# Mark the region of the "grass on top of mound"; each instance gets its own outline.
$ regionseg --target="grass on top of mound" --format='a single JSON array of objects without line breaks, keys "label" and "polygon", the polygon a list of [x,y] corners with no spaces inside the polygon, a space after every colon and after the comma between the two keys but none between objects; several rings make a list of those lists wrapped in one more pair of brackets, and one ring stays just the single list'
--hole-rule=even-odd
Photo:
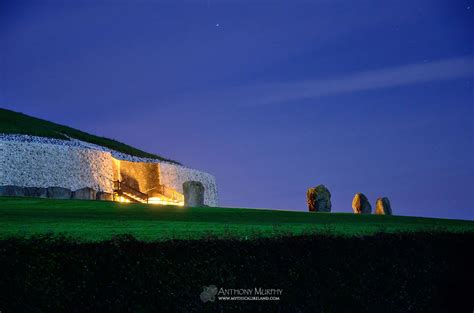
[{"label": "grass on top of mound", "polygon": [[106,240],[118,235],[131,235],[138,239],[147,241],[177,239],[200,239],[209,237],[247,239],[318,233],[351,236],[367,235],[383,232],[474,232],[474,222],[470,221],[426,218],[395,216],[357,215],[349,213],[317,213],[252,209],[206,207],[188,208],[171,206],[151,205],[99,201],[62,200],[23,198],[0,197],[0,238],[17,237],[26,237],[45,234],[58,234],[84,241],[97,241]]},{"label": "grass on top of mound", "polygon": [[20,134],[60,139],[69,140],[67,136],[80,140],[105,147],[134,156],[151,158],[163,161],[179,164],[178,162],[171,160],[155,154],[148,153],[112,139],[101,137],[86,133],[76,129],[33,117],[20,113],[0,108],[0,133],[9,134]]}]

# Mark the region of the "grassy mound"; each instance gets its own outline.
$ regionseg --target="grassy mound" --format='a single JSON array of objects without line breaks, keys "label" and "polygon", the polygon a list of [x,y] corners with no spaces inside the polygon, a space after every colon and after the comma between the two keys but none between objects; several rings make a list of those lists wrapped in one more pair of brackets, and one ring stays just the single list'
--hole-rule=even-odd
[{"label": "grassy mound", "polygon": [[20,134],[68,140],[68,136],[76,139],[95,144],[134,156],[152,158],[179,164],[179,163],[154,154],[148,153],[117,141],[110,139],[89,134],[66,126],[61,125],[13,111],[0,108],[0,133],[11,134]]},{"label": "grassy mound", "polygon": [[243,239],[265,238],[316,233],[349,236],[369,235],[380,232],[417,232],[421,231],[438,232],[474,232],[474,222],[468,221],[396,216],[357,215],[346,213],[322,213],[209,207],[193,208],[98,201],[62,200],[2,197],[0,201],[0,238],[17,237],[27,237],[40,234],[61,234],[83,241],[98,241],[110,239],[114,236],[128,234],[145,241],[177,239],[199,239],[207,237]]}]

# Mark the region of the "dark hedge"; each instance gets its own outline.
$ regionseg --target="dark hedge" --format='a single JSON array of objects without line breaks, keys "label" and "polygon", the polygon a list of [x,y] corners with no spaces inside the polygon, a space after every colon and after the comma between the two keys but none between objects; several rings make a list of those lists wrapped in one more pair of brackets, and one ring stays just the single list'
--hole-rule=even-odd
[{"label": "dark hedge", "polygon": [[[64,238],[37,237],[32,239],[12,239],[0,241],[0,264],[2,269],[0,283],[0,312],[7,312],[280,312],[473,312],[474,304],[472,293],[474,259],[472,253],[474,234],[425,233],[381,234],[363,237],[305,236],[253,240],[249,241],[209,239],[196,241],[141,242],[129,237],[123,237],[101,243],[77,243]],[[279,302],[263,301],[219,301],[203,303],[199,296],[204,287],[212,284],[224,288],[283,288],[283,293]]]}]

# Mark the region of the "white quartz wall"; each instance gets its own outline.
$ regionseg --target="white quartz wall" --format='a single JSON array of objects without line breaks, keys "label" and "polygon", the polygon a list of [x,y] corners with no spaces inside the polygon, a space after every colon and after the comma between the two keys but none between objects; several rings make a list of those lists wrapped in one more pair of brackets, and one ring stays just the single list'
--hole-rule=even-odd
[{"label": "white quartz wall", "polygon": [[112,158],[111,154],[107,152],[62,145],[30,142],[0,141],[0,185],[11,185],[29,187],[51,187],[53,186],[67,188],[73,190],[89,187],[98,191],[113,192],[112,181],[113,177]]},{"label": "white quartz wall", "polygon": [[[113,159],[122,159],[130,161],[151,162],[157,160],[147,159],[142,159],[122,154],[113,154],[98,146],[75,140],[70,141],[23,135],[10,135],[0,134],[0,186],[9,185],[29,187],[61,187],[73,190],[89,187],[97,191],[113,192]],[[204,203],[209,206],[218,206],[218,200],[217,185],[214,177],[207,173],[166,162],[158,162],[160,166],[160,183],[183,194],[183,183],[187,181],[200,181],[205,188]]]},{"label": "white quartz wall", "polygon": [[160,163],[160,183],[178,191],[178,192],[183,193],[183,183],[187,181],[198,181],[202,183],[205,189],[204,204],[210,206],[218,206],[218,198],[217,185],[214,176],[209,174],[192,169],[177,165],[168,163]]}]

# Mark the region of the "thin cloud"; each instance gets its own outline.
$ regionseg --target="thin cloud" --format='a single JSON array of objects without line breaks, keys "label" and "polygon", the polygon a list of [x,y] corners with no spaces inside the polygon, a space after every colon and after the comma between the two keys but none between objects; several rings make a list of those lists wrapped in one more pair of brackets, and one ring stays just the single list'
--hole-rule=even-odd
[{"label": "thin cloud", "polygon": [[469,57],[447,59],[431,62],[426,62],[360,72],[338,77],[323,79],[278,83],[261,83],[221,89],[217,91],[210,90],[205,92],[182,94],[167,99],[163,99],[161,103],[181,106],[198,104],[202,106],[245,106],[267,105],[305,99],[310,99],[361,91],[367,91],[400,86],[405,86],[436,81],[443,81],[468,77],[474,77],[474,57]]},{"label": "thin cloud", "polygon": [[283,102],[302,99],[315,98],[331,95],[335,95],[359,91],[365,91],[393,87],[423,83],[427,82],[448,80],[472,76],[474,76],[474,58],[455,58],[432,62],[428,62],[361,72],[346,76],[320,80],[315,80],[287,83],[266,84],[260,88],[261,92],[259,96],[258,88],[251,91],[256,97],[254,104],[267,104],[277,102]]}]

